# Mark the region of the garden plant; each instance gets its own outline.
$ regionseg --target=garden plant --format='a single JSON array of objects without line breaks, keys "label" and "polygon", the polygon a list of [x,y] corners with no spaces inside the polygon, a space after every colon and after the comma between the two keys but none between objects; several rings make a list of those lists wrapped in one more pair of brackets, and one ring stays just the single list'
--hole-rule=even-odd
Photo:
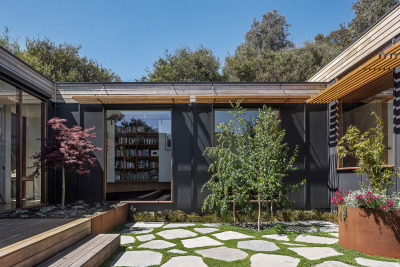
[{"label": "garden plant", "polygon": [[252,203],[256,203],[258,211],[258,231],[260,227],[261,211],[262,207],[269,207],[272,215],[274,206],[285,206],[292,203],[287,196],[287,192],[296,190],[300,184],[292,185],[285,183],[284,179],[290,171],[296,170],[294,164],[297,151],[297,147],[290,157],[289,152],[289,147],[284,143],[285,131],[280,129],[280,122],[275,111],[265,106],[259,110],[258,116],[249,121],[243,118],[246,111],[241,105],[241,100],[234,105],[231,103],[233,110],[229,113],[234,117],[228,124],[222,123],[217,126],[220,131],[216,136],[216,146],[206,148],[204,154],[213,159],[208,169],[212,174],[211,179],[202,186],[210,191],[204,202],[203,210],[217,208],[222,215],[226,214],[230,208],[230,204],[233,204],[234,223],[236,223],[236,209],[237,205],[248,211],[253,209]]},{"label": "garden plant", "polygon": [[348,128],[346,133],[339,141],[337,149],[339,157],[352,156],[357,159],[357,175],[364,174],[368,177],[369,183],[369,187],[365,183],[361,183],[361,189],[356,191],[344,193],[340,188],[336,195],[331,199],[331,203],[336,206],[364,207],[365,208],[379,209],[385,212],[392,210],[400,210],[400,192],[395,192],[390,194],[388,192],[392,182],[392,178],[398,175],[398,170],[393,167],[384,165],[382,160],[385,147],[383,143],[384,138],[383,123],[381,118],[374,112],[371,113],[375,118],[375,126],[363,133],[355,126],[351,125]]},{"label": "garden plant", "polygon": [[89,166],[95,166],[97,161],[94,152],[102,150],[101,148],[94,146],[88,138],[96,138],[96,133],[90,133],[96,128],[83,129],[77,125],[69,128],[64,124],[68,121],[65,119],[56,118],[48,120],[48,125],[51,129],[51,134],[50,138],[43,140],[44,144],[39,152],[33,156],[34,162],[32,166],[35,170],[31,176],[37,176],[44,165],[52,166],[55,169],[62,169],[62,202],[61,206],[64,210],[65,202],[65,170],[73,170],[80,174],[90,175],[90,171]]}]

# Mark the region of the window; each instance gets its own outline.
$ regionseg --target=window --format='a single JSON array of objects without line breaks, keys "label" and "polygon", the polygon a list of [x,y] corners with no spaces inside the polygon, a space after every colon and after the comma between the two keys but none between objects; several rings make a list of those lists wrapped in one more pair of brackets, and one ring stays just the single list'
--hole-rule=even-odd
[{"label": "window", "polygon": [[[384,140],[385,149],[382,162],[387,165],[394,165],[393,140],[393,98],[389,95],[384,96],[376,95],[373,101],[361,103],[342,103],[342,110],[340,118],[341,119],[340,136],[342,136],[346,133],[347,129],[350,125],[355,125],[362,133],[374,126],[375,117],[370,114],[374,111],[383,120],[385,137]],[[357,161],[354,157],[349,156],[338,160],[340,168],[356,167]]]},{"label": "window", "polygon": [[107,200],[142,201],[171,201],[171,150],[172,145],[171,134],[171,110],[109,110],[106,112],[107,136]]},{"label": "window", "polygon": [[[31,175],[33,171],[32,167],[33,163],[31,156],[40,151],[41,147],[41,139],[44,135],[43,124],[45,105],[43,101],[5,82],[0,80],[0,210],[6,210],[16,208],[26,207],[39,204],[43,202],[45,194],[42,190],[44,173],[40,174],[35,177]],[[16,186],[19,179],[22,186]]]}]

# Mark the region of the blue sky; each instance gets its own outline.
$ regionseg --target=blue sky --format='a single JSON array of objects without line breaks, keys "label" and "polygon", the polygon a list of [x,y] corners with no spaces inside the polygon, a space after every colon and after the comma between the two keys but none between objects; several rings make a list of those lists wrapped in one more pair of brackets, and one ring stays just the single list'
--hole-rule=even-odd
[{"label": "blue sky", "polygon": [[326,34],[338,28],[340,23],[348,22],[355,16],[351,8],[351,0],[247,0],[203,0],[199,1],[183,0],[144,0],[140,1],[116,0],[99,1],[87,0],[35,0],[0,0],[0,28],[9,27],[12,35],[18,35],[22,42],[26,36],[35,37],[48,37],[57,43],[65,42],[82,45],[81,55],[97,60],[105,67],[111,69],[120,75],[123,81],[132,81],[146,74],[145,68],[152,68],[152,63],[164,54],[165,48],[173,52],[178,45],[184,44],[196,49],[201,43],[206,47],[212,49],[223,65],[227,53],[233,54],[236,47],[241,43],[254,18],[260,19],[267,12],[277,9],[278,13],[286,15],[287,22],[292,25],[289,30],[293,41],[299,44],[314,37],[318,33]]}]

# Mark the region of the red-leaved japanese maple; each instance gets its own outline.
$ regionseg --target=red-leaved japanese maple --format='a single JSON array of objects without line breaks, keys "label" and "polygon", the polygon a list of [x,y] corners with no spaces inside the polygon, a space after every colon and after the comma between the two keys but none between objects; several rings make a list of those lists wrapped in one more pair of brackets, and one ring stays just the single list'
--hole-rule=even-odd
[{"label": "red-leaved japanese maple", "polygon": [[96,151],[100,151],[101,148],[94,146],[88,138],[96,138],[96,133],[90,133],[96,128],[83,129],[80,126],[76,125],[69,129],[64,123],[68,120],[55,117],[55,118],[48,120],[48,126],[52,129],[50,138],[44,140],[45,142],[40,151],[33,156],[34,162],[33,166],[35,170],[33,174],[35,176],[39,173],[43,163],[48,166],[52,166],[56,169],[62,169],[62,209],[64,209],[65,201],[65,170],[73,170],[80,174],[90,175],[90,171],[89,166],[95,166],[97,163],[94,153]]}]

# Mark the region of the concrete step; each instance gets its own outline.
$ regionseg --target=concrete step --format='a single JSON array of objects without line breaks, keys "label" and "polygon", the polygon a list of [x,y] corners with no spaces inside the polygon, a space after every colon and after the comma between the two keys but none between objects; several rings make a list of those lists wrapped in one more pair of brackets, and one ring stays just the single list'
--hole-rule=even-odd
[{"label": "concrete step", "polygon": [[120,245],[120,234],[92,234],[83,239],[71,246],[38,265],[38,266],[42,267],[49,266],[53,267],[76,266],[86,266],[90,267],[95,266],[100,266],[111,254],[117,250]]}]

